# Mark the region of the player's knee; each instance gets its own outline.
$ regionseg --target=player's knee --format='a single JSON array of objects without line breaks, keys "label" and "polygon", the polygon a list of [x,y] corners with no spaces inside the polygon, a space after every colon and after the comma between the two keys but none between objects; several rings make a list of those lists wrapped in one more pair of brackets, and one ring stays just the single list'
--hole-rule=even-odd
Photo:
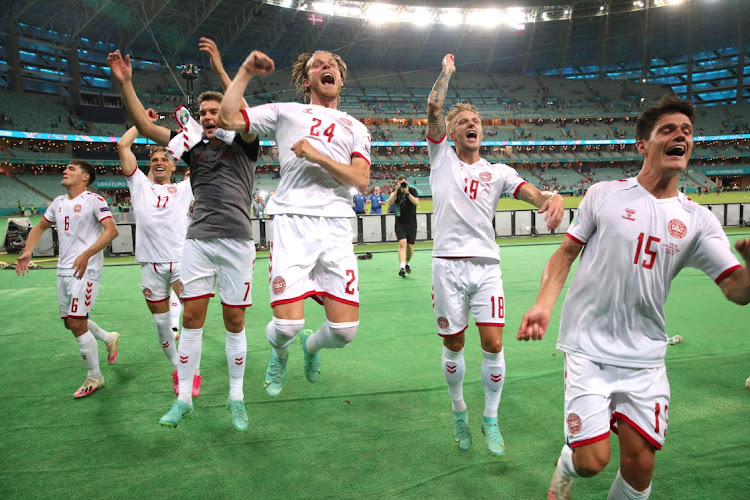
[{"label": "player's knee", "polygon": [[266,331],[267,338],[269,342],[273,347],[281,349],[287,347],[293,340],[297,333],[303,329],[304,325],[304,319],[298,320],[289,320],[273,317],[272,321],[268,325]]},{"label": "player's knee", "polygon": [[332,338],[338,348],[346,347],[348,344],[352,342],[355,337],[359,323],[359,321],[354,322],[342,323],[333,323],[329,322],[329,326],[332,336]]},{"label": "player's knee", "polygon": [[463,335],[455,335],[451,336],[447,336],[443,338],[443,343],[445,347],[449,350],[454,352],[458,352],[462,350],[464,346],[464,340]]},{"label": "player's knee", "polygon": [[608,464],[610,458],[608,451],[592,449],[590,450],[578,449],[574,455],[574,464],[576,472],[583,477],[592,477],[603,471]]},{"label": "player's knee", "polygon": [[646,478],[644,487],[639,489],[645,489],[650,481],[653,473],[654,463],[654,454],[643,453],[633,456],[622,456],[620,467],[624,474],[629,477],[640,478]]},{"label": "player's knee", "polygon": [[502,338],[494,338],[490,339],[482,339],[481,344],[482,348],[485,352],[492,353],[497,353],[501,352],[503,347]]}]

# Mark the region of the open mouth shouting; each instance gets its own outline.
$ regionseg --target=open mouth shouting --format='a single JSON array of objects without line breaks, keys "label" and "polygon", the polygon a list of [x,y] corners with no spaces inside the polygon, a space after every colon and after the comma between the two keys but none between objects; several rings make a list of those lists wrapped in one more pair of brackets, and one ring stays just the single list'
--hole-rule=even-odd
[{"label": "open mouth shouting", "polygon": [[666,155],[669,156],[676,156],[681,157],[685,155],[687,150],[686,149],[685,145],[679,144],[671,147],[666,150]]},{"label": "open mouth shouting", "polygon": [[322,85],[335,85],[335,78],[332,72],[326,72],[321,75],[321,76],[320,80]]}]

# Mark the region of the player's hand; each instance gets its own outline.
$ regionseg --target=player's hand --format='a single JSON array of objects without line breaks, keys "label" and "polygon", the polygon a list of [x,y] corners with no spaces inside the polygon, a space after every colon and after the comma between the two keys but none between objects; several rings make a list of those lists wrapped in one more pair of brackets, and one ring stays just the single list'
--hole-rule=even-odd
[{"label": "player's hand", "polygon": [[146,113],[149,119],[150,120],[155,123],[155,122],[159,120],[159,116],[157,112],[152,108],[146,109]]},{"label": "player's hand", "polygon": [[24,251],[17,259],[16,271],[17,275],[22,276],[29,272],[29,266],[31,258],[31,253]]},{"label": "player's hand", "polygon": [[78,280],[82,279],[84,275],[87,268],[88,264],[89,257],[84,254],[80,254],[75,260],[73,264],[74,275]]},{"label": "player's hand", "polygon": [[541,208],[537,212],[541,214],[546,212],[545,219],[547,222],[547,228],[550,230],[556,229],[562,221],[564,213],[564,200],[562,196],[558,194],[556,194],[545,201]]},{"label": "player's hand", "polygon": [[537,305],[533,305],[524,315],[516,337],[517,339],[526,341],[531,340],[542,340],[550,321],[550,312]]},{"label": "player's hand", "polygon": [[740,239],[735,242],[735,248],[742,257],[750,267],[750,237],[746,240]]},{"label": "player's hand", "polygon": [[208,54],[210,59],[211,68],[215,73],[220,74],[225,72],[224,69],[219,50],[214,41],[205,37],[201,37],[199,40],[199,50]]},{"label": "player's hand", "polygon": [[443,70],[447,72],[447,73],[451,75],[455,73],[456,69],[455,64],[455,59],[453,54],[447,54],[443,59],[442,64]]},{"label": "player's hand", "polygon": [[115,77],[118,82],[122,83],[131,79],[132,77],[132,68],[129,55],[126,55],[124,59],[123,58],[118,50],[113,53],[110,53],[107,58],[107,63],[111,70],[111,75]]},{"label": "player's hand", "polygon": [[291,149],[298,158],[303,158],[313,163],[318,163],[315,158],[318,158],[319,153],[306,139],[302,139],[294,144]]},{"label": "player's hand", "polygon": [[274,71],[275,67],[272,59],[262,52],[254,50],[247,57],[240,68],[243,69],[252,75],[267,75]]}]

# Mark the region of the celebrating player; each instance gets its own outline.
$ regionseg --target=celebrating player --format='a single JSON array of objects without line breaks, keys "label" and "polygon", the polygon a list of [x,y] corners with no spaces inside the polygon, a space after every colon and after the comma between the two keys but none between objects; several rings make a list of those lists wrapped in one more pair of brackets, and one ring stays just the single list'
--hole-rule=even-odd
[{"label": "celebrating player", "polygon": [[[505,453],[504,441],[499,429],[497,416],[505,375],[505,362],[501,335],[505,324],[505,308],[502,275],[499,266],[499,248],[495,241],[493,219],[500,195],[507,193],[538,207],[552,230],[560,225],[564,210],[562,196],[542,191],[524,181],[513,168],[503,164],[491,164],[478,156],[483,134],[481,118],[474,106],[462,103],[453,106],[445,118],[442,109],[450,78],[455,71],[454,56],[448,53],[443,60],[443,69],[429,96],[427,138],[431,171],[430,178],[435,214],[435,233],[433,253],[433,303],[438,332],[444,343],[442,365],[454,411],[454,436],[460,450],[469,450],[472,441],[468,423],[468,412],[463,396],[463,380],[466,369],[463,354],[469,309],[473,314],[479,331],[483,358],[481,372],[485,395],[485,407],[481,426],[489,452],[498,455]],[[448,135],[455,144],[455,152],[448,142]]]},{"label": "celebrating player", "polygon": [[[193,412],[191,385],[195,369],[201,355],[203,330],[209,301],[217,287],[222,304],[226,339],[225,349],[229,371],[229,394],[227,405],[232,414],[232,426],[238,430],[246,430],[249,425],[244,403],[243,385],[247,347],[244,322],[245,308],[252,304],[251,293],[252,274],[255,258],[255,247],[251,237],[250,208],[259,143],[256,135],[228,133],[217,128],[216,120],[222,98],[219,92],[204,92],[199,96],[200,124],[196,123],[184,108],[179,108],[175,115],[183,129],[179,135],[150,121],[134,90],[129,55],[123,59],[119,51],[109,55],[108,60],[112,75],[120,82],[124,103],[140,134],[171,150],[174,157],[181,157],[190,166],[190,180],[195,198],[193,220],[188,229],[181,270],[184,302],[183,327],[178,352],[180,362],[178,366],[179,392],[178,399],[160,421],[163,426],[175,427]],[[211,49],[202,38],[202,48]]]},{"label": "celebrating player", "polygon": [[635,178],[597,183],[588,190],[562,244],[546,264],[537,301],[524,316],[517,335],[518,340],[541,340],[550,322],[550,315],[575,259],[586,245],[562,310],[557,348],[565,353],[565,441],[549,489],[550,499],[569,499],[574,478],[595,476],[605,468],[610,459],[609,428],[618,433],[620,448],[620,467],[610,490],[608,499],[637,499],[649,497],[656,450],[662,449],[667,430],[670,392],[664,360],[668,343],[665,327],[664,306],[673,278],[685,267],[696,267],[711,277],[730,301],[743,305],[750,302],[750,240],[740,240],[734,245],[747,264],[741,268],[715,215],[677,190],[678,178],[685,171],[693,147],[694,109],[692,103],[667,95],[656,105],[646,109],[636,123],[637,150],[643,157],[642,169]]},{"label": "celebrating player", "polygon": [[346,79],[346,65],[338,55],[322,51],[300,55],[292,69],[292,80],[309,104],[291,103],[273,103],[242,109],[241,98],[250,79],[273,72],[274,62],[262,52],[253,51],[246,59],[226,93],[219,115],[219,126],[247,133],[275,134],[278,145],[281,168],[281,181],[277,191],[268,201],[265,214],[274,215],[270,275],[270,289],[273,318],[265,330],[272,347],[265,379],[266,393],[274,398],[281,392],[290,343],[304,326],[304,299],[312,296],[324,304],[327,320],[315,334],[308,330],[301,334],[305,375],[310,382],[318,381],[321,364],[319,350],[326,348],[343,348],[354,339],[359,322],[359,298],[357,261],[353,251],[350,218],[354,216],[351,206],[351,187],[363,193],[369,183],[370,163],[370,136],[365,126],[337,108],[341,89]]},{"label": "celebrating player", "polygon": [[119,333],[105,331],[89,318],[97,297],[103,264],[103,250],[119,234],[108,206],[103,198],[88,191],[86,187],[95,181],[95,171],[92,165],[82,160],[73,160],[64,169],[61,185],[67,189],[67,195],[58,196],[47,209],[43,217],[29,233],[23,253],[19,257],[15,272],[23,276],[28,270],[32,253],[45,230],[56,223],[59,246],[59,256],[57,268],[58,301],[61,317],[66,328],[72,331],[77,341],[88,372],[84,383],[74,394],[74,399],[85,397],[104,386],[104,377],[100,370],[96,339],[104,342],[107,348],[109,364],[114,364],[118,356]]},{"label": "celebrating player", "polygon": [[[159,343],[172,366],[173,390],[179,394],[178,366],[175,334],[171,328],[170,305],[170,291],[174,290],[179,295],[181,291],[180,268],[188,221],[187,214],[193,197],[189,179],[172,185],[170,179],[176,168],[174,162],[163,147],[152,150],[150,157],[150,174],[148,178],[139,168],[131,147],[138,134],[137,127],[132,127],[118,140],[118,149],[123,174],[126,178],[136,219],[135,260],[141,264],[142,290],[155,324]],[[201,378],[197,373],[193,377],[192,396],[200,396]],[[154,121],[159,118],[153,110],[148,110],[150,119]]]}]

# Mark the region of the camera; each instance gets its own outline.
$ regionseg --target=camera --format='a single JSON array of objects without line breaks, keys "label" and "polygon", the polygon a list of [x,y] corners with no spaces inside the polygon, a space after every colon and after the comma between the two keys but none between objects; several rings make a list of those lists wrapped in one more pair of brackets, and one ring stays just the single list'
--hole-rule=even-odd
[{"label": "camera", "polygon": [[403,189],[408,187],[407,183],[405,182],[401,182],[399,187]]}]

